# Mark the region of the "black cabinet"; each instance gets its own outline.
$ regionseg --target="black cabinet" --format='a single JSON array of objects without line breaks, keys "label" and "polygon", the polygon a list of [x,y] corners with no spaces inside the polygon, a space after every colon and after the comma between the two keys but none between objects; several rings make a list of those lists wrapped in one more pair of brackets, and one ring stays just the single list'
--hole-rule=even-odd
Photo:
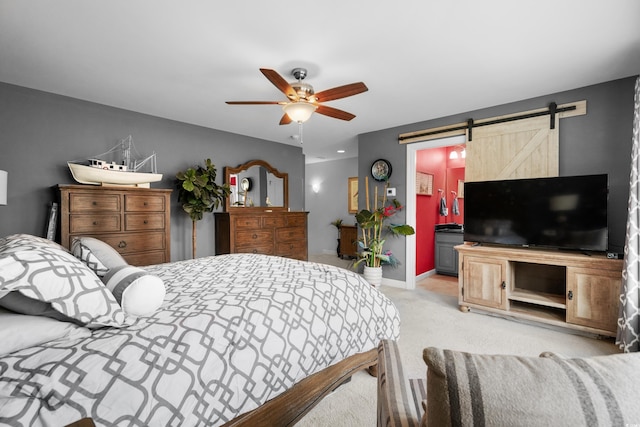
[{"label": "black cabinet", "polygon": [[454,247],[463,243],[463,234],[461,230],[449,231],[450,230],[435,231],[435,264],[436,272],[439,274],[458,276],[458,254]]}]

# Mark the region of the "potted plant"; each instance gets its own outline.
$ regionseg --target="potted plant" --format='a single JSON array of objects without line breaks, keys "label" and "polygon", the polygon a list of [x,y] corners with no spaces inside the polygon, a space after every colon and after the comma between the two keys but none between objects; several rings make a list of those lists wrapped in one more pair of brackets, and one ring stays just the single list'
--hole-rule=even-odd
[{"label": "potted plant", "polygon": [[217,173],[217,169],[210,159],[206,159],[204,166],[197,166],[191,167],[184,171],[176,173],[178,194],[178,201],[181,205],[183,209],[190,217],[192,221],[192,257],[196,258],[196,223],[203,218],[204,212],[211,212],[219,207],[220,205],[230,193],[230,188],[228,184],[218,185],[215,181]]},{"label": "potted plant", "polygon": [[367,280],[375,286],[379,285],[382,277],[381,266],[387,264],[396,268],[398,261],[389,250],[384,251],[385,236],[413,235],[415,231],[412,226],[405,224],[386,223],[387,221],[403,208],[397,199],[390,200],[386,198],[388,181],[385,182],[381,197],[378,197],[378,186],[374,187],[374,197],[372,210],[370,209],[368,185],[368,179],[365,177],[366,199],[366,208],[358,212],[355,216],[356,221],[362,231],[358,244],[361,249],[358,260],[355,265],[364,264],[365,269],[364,273]]}]

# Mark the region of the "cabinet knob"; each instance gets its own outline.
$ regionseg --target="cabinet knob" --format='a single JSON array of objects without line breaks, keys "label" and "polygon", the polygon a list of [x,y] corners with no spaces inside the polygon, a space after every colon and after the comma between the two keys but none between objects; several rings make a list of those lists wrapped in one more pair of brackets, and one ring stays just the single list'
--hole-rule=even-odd
[{"label": "cabinet knob", "polygon": [[253,239],[257,239],[258,238],[257,234],[253,234],[252,237]]},{"label": "cabinet knob", "polygon": [[93,221],[93,225],[96,226],[98,225],[98,221]]},{"label": "cabinet knob", "polygon": [[143,203],[144,206],[147,206],[148,204],[145,200]]},{"label": "cabinet knob", "polygon": [[120,241],[118,245],[119,248],[126,248],[127,244],[126,241]]},{"label": "cabinet knob", "polygon": [[573,298],[573,291],[571,290],[569,291],[567,296],[569,300],[572,300]]},{"label": "cabinet knob", "polygon": [[148,224],[148,220],[144,220],[143,222],[144,224]]},{"label": "cabinet knob", "polygon": [[506,283],[507,282],[503,281],[500,286],[502,289],[506,289]]},{"label": "cabinet knob", "polygon": [[253,249],[252,252],[253,254],[257,254],[258,253],[257,249]]}]

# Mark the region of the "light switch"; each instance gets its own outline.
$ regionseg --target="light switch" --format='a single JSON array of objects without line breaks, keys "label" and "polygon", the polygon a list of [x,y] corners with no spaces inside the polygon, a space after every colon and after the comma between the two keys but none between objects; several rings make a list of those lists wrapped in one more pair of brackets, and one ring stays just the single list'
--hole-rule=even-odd
[{"label": "light switch", "polygon": [[396,189],[394,188],[387,188],[386,193],[387,196],[396,196]]}]

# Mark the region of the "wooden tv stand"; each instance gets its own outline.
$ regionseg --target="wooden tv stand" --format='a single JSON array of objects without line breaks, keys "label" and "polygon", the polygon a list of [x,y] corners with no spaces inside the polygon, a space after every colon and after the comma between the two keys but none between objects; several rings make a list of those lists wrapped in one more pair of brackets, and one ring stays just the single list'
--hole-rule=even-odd
[{"label": "wooden tv stand", "polygon": [[619,299],[623,265],[623,260],[609,259],[599,253],[591,255],[571,252],[472,245],[467,243],[455,247],[459,254],[459,293],[458,298],[460,310],[465,311],[474,308],[606,336],[616,336]]}]

